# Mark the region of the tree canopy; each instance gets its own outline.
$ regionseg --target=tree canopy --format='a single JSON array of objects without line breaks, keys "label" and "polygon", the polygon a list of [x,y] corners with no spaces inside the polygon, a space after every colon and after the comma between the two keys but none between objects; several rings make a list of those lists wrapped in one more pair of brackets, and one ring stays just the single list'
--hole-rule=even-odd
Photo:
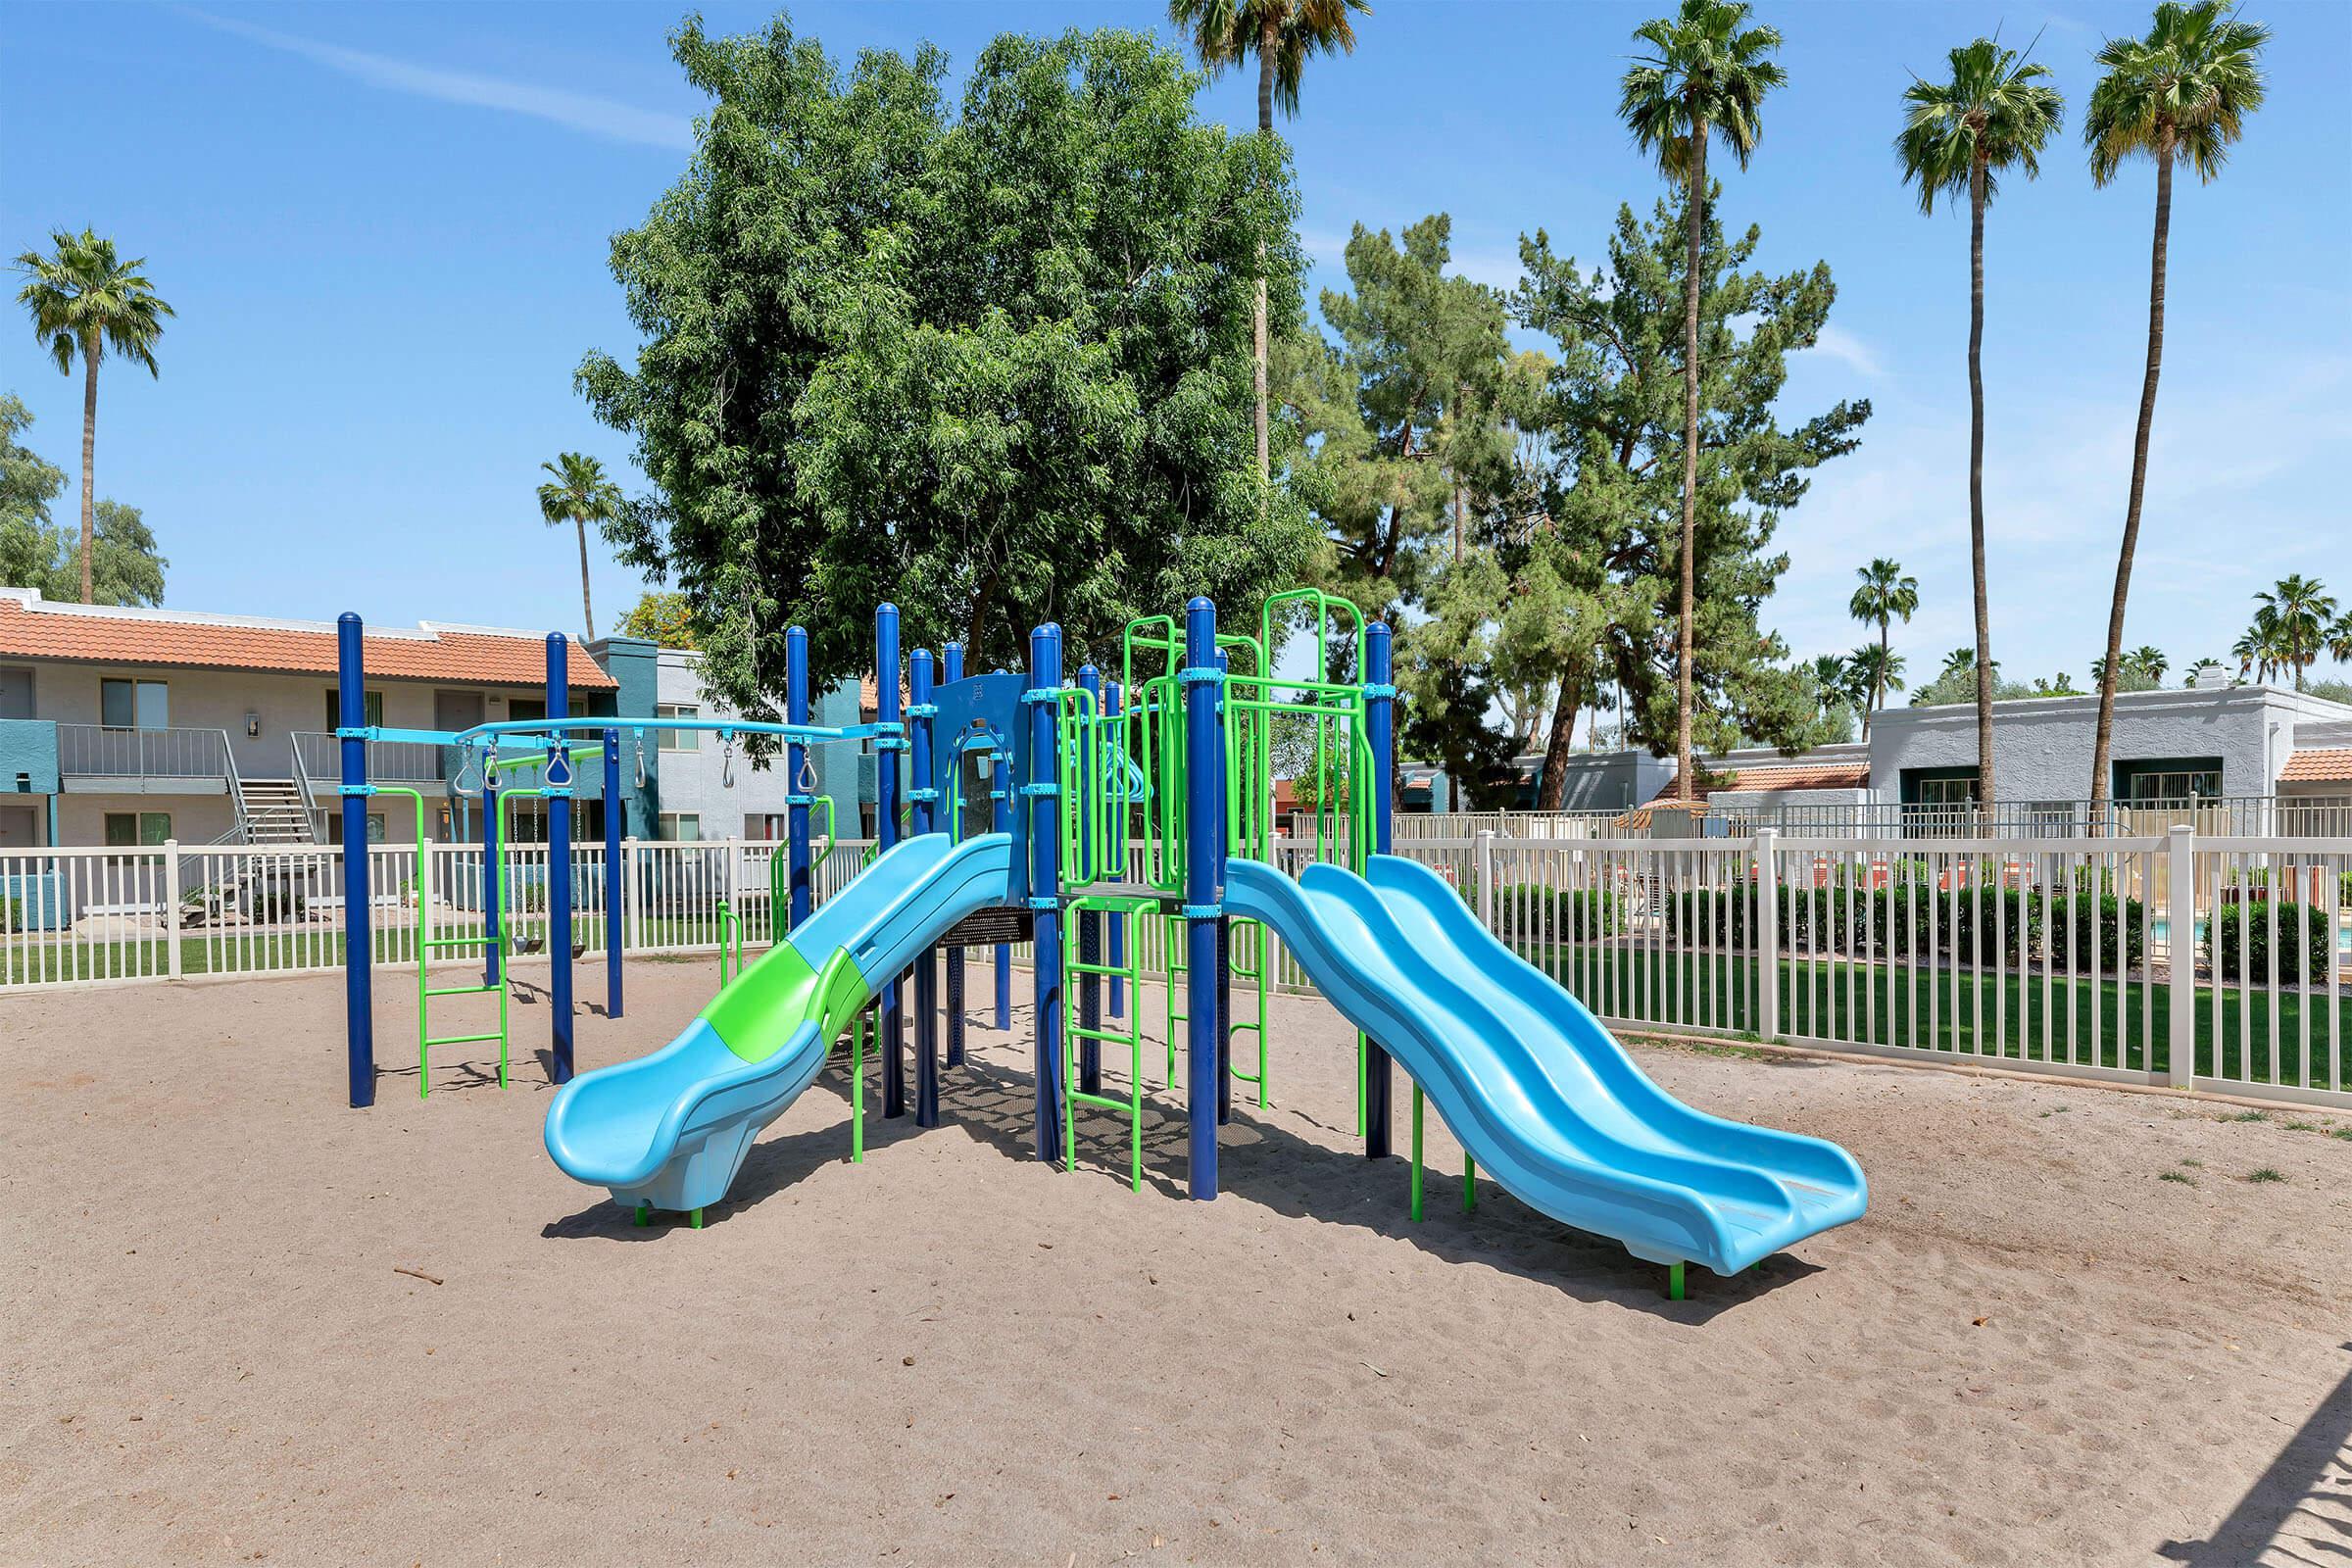
[{"label": "tree canopy", "polygon": [[[1676,735],[1674,628],[1656,611],[1674,600],[1679,570],[1684,411],[1682,351],[1684,246],[1681,217],[1661,202],[1646,222],[1622,207],[1602,263],[1589,270],[1555,254],[1543,230],[1521,243],[1527,277],[1513,304],[1521,322],[1553,338],[1558,357],[1534,418],[1547,451],[1539,526],[1529,529],[1530,552],[1544,557],[1564,591],[1586,598],[1600,631],[1597,661],[1627,697],[1627,742],[1668,753]],[[1694,566],[1696,745],[1715,750],[1748,739],[1795,750],[1816,740],[1822,701],[1811,679],[1787,665],[1787,647],[1759,623],[1760,611],[1788,563],[1767,550],[1780,517],[1805,495],[1813,467],[1855,449],[1871,404],[1856,399],[1786,424],[1775,407],[1787,379],[1787,356],[1815,342],[1837,295],[1827,263],[1777,276],[1746,270],[1760,237],[1756,227],[1732,240],[1710,220],[1702,251],[1700,384]],[[1554,726],[1577,708],[1563,691]]]},{"label": "tree canopy", "polygon": [[[19,437],[32,421],[23,403],[13,395],[0,394],[0,583],[37,589],[47,598],[70,602],[83,598],[79,538],[53,522],[49,505],[64,490],[65,474],[20,443]],[[168,562],[159,555],[156,539],[137,509],[107,498],[94,503],[89,603],[118,606],[161,605]]]},{"label": "tree canopy", "polygon": [[1303,507],[1256,481],[1250,394],[1252,280],[1265,271],[1278,322],[1294,331],[1299,309],[1291,175],[1278,142],[1231,135],[1196,113],[1197,74],[1150,39],[1119,31],[997,39],[980,54],[956,113],[945,102],[942,53],[868,51],[846,71],[780,17],[759,34],[714,39],[691,19],[671,39],[688,79],[713,97],[686,172],[638,226],[615,237],[610,261],[643,339],[632,367],[592,352],[577,378],[598,416],[629,434],[655,490],[607,530],[624,559],[686,591],[704,627],[708,685],[749,714],[773,712],[789,623],[808,626],[812,676],[820,685],[869,664],[871,606],[895,599],[910,645],[962,639],[974,668],[1018,662],[1031,623],[1061,620],[1077,657],[1109,657],[1123,622],[1205,591],[1241,611],[1291,578],[1313,541]]}]

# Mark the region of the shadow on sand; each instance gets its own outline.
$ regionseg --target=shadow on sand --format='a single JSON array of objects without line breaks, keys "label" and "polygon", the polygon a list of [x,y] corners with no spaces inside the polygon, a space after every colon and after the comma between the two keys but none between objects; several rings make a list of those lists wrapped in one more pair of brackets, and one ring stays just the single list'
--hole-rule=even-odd
[{"label": "shadow on sand", "polygon": [[[1403,1156],[1378,1161],[1305,1139],[1250,1111],[1237,1095],[1230,1123],[1220,1130],[1220,1193],[1302,1221],[1352,1225],[1412,1244],[1446,1262],[1483,1265],[1550,1284],[1583,1301],[1609,1301],[1701,1323],[1817,1270],[1788,1253],[1774,1254],[1730,1280],[1693,1268],[1689,1300],[1667,1301],[1664,1269],[1636,1259],[1614,1243],[1568,1229],[1518,1202],[1490,1180],[1477,1181],[1475,1212],[1462,1212],[1460,1171],[1427,1173],[1424,1222],[1409,1219],[1409,1164]],[[1035,1158],[1035,1077],[973,1054],[959,1067],[942,1069],[942,1122],[962,1128],[1008,1158]],[[708,1224],[795,1185],[823,1163],[848,1158],[848,1073],[840,1053],[810,1088],[840,1101],[844,1121],[757,1143],[725,1202],[707,1211]],[[1167,1100],[1151,1075],[1156,1043],[1147,1042],[1143,1181],[1164,1198],[1185,1198],[1187,1122],[1181,1105]],[[1125,1117],[1087,1107],[1078,1120],[1076,1180],[1129,1181]],[[644,1240],[661,1235],[665,1225],[635,1226],[630,1212],[607,1199],[546,1226],[546,1237]],[[909,1115],[886,1120],[880,1114],[879,1062],[869,1060],[865,1096],[867,1159],[886,1158],[891,1148],[921,1133]],[[1407,1149],[1409,1088],[1399,1084],[1396,1148]],[[1114,1075],[1106,1071],[1105,1091],[1117,1093]]]},{"label": "shadow on sand", "polygon": [[2253,1565],[2324,1565],[2338,1568],[2352,1562],[2352,1371],[2347,1371],[2208,1540],[2166,1543],[2157,1548],[2158,1557],[2202,1568],[2249,1568]]}]

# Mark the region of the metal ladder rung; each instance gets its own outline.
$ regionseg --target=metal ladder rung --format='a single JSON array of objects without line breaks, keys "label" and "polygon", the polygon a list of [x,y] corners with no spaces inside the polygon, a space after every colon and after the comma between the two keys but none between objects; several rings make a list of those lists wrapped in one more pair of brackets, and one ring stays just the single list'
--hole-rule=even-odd
[{"label": "metal ladder rung", "polygon": [[422,994],[428,998],[463,995],[477,995],[486,994],[502,989],[494,985],[440,988],[429,988]]},{"label": "metal ladder rung", "polygon": [[423,1043],[427,1046],[441,1046],[454,1044],[476,1043],[502,1039],[502,1033],[495,1031],[491,1032],[443,1037],[427,1037]]}]

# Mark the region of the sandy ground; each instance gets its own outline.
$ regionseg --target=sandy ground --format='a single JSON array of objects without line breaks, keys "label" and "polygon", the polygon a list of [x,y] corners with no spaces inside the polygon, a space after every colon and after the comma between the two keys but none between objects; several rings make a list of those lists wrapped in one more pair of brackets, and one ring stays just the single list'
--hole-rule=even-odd
[{"label": "sandy ground", "polygon": [[[2352,1327],[2343,1195],[2352,1150],[2320,1115],[2234,1122],[2213,1103],[1907,1069],[1645,1046],[1642,1064],[1693,1103],[1844,1143],[1874,1186],[1867,1218],[1673,1304],[1658,1270],[1546,1221],[1483,1182],[1475,1214],[1459,1210],[1459,1153],[1435,1134],[1429,1219],[1408,1222],[1404,1162],[1367,1163],[1353,1147],[1349,1035],[1319,1003],[1277,1002],[1276,1109],[1242,1108],[1224,1134],[1224,1198],[1182,1202],[1182,1122],[1163,1096],[1145,1194],[1124,1185],[1122,1131],[1098,1121],[1076,1175],[1029,1160],[1027,1048],[981,1029],[937,1132],[873,1119],[868,1162],[847,1164],[845,1078],[834,1069],[765,1138],[709,1228],[646,1227],[558,1173],[542,1152],[544,1006],[517,1007],[517,1082],[503,1094],[468,1065],[438,1066],[429,1102],[396,1070],[370,1111],[343,1107],[338,977],[121,989],[0,1001],[0,1280],[8,1351],[0,1392],[0,1563],[987,1562],[2019,1563],[2338,1563],[2351,1534]],[[582,1017],[583,1067],[663,1043],[714,983],[702,962],[636,966],[626,1020]],[[384,1061],[399,1068],[408,997],[378,985]]]}]

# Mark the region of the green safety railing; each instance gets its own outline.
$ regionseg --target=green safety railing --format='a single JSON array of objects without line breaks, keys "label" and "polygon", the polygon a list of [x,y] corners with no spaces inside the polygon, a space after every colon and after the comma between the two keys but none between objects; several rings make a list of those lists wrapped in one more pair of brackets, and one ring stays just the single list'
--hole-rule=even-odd
[{"label": "green safety railing", "polygon": [[[1141,1010],[1132,1001],[1125,1011],[1125,1027],[1089,1026],[1073,1020],[1064,1024],[1062,1113],[1064,1169],[1076,1168],[1076,1109],[1080,1103],[1125,1113],[1129,1122],[1131,1189],[1140,1193],[1143,1183],[1143,1110],[1145,1087]],[[1079,1090],[1079,1053],[1082,1040],[1126,1048],[1128,1063],[1127,1093],[1122,1097]],[[1125,962],[1065,958],[1066,975],[1125,980],[1130,998],[1140,1000],[1142,978],[1141,942],[1130,941]],[[1156,897],[1132,895],[1102,895],[1077,898],[1069,906],[1073,914],[1094,913],[1128,916],[1131,920],[1150,916],[1160,907]]]},{"label": "green safety railing", "polygon": [[[417,1018],[420,1100],[430,1097],[429,1057],[432,1047],[498,1041],[499,1048],[498,1084],[505,1089],[509,1080],[509,1016],[508,972],[512,954],[511,931],[503,920],[500,933],[434,937],[430,931],[425,800],[420,790],[400,786],[372,785],[375,796],[407,796],[415,807],[417,867],[416,941],[418,983]],[[498,999],[498,1027],[493,1031],[444,1036],[431,1035],[429,1017],[433,998],[495,993]],[[434,952],[469,951],[477,955],[494,946],[502,948],[497,983],[434,988],[429,981],[429,957]]]}]

